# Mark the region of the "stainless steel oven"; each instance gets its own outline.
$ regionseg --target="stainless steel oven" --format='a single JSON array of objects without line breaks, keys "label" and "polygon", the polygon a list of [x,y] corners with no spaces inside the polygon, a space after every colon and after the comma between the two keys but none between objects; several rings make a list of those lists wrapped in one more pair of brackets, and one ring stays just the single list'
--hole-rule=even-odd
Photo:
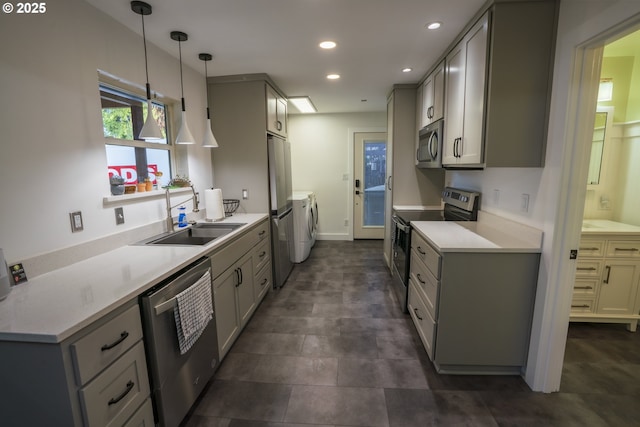
[{"label": "stainless steel oven", "polygon": [[476,221],[480,195],[476,192],[447,187],[442,194],[444,205],[444,210],[406,210],[394,209],[392,217],[392,266],[393,286],[402,311],[407,312],[408,283],[410,270],[411,233],[411,221]]}]

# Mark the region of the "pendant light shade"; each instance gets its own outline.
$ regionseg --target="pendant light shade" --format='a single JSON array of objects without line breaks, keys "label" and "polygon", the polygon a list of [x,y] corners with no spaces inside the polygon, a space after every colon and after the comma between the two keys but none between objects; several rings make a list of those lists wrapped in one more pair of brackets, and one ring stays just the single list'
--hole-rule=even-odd
[{"label": "pendant light shade", "polygon": [[182,61],[181,50],[181,42],[188,40],[188,36],[186,33],[178,31],[173,31],[169,34],[173,40],[178,41],[179,47],[180,72],[181,92],[181,105],[182,109],[180,126],[176,140],[176,144],[195,144],[195,139],[192,135],[188,127],[186,115],[183,81]]},{"label": "pendant light shade", "polygon": [[219,146],[216,139],[213,134],[212,130],[210,117],[209,98],[209,94],[207,80],[208,75],[207,70],[207,61],[210,61],[212,59],[212,55],[207,53],[200,53],[198,58],[204,61],[205,67],[206,101],[207,106],[206,108],[207,114],[207,118],[205,126],[203,142],[202,143],[202,147],[215,148]]},{"label": "pendant light shade", "polygon": [[146,84],[147,112],[147,117],[143,126],[139,134],[139,138],[152,142],[164,140],[161,130],[157,122],[153,116],[152,112],[151,91],[149,82],[148,71],[146,36],[144,22],[144,16],[152,14],[152,7],[147,3],[140,1],[133,1],[130,3],[132,11],[140,15],[141,15],[145,62]]}]

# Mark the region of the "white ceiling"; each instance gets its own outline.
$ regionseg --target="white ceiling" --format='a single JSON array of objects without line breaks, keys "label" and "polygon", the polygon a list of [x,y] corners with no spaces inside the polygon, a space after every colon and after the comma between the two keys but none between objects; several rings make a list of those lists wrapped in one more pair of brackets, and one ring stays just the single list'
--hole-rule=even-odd
[{"label": "white ceiling", "polygon": [[[287,96],[309,95],[321,113],[380,111],[386,110],[386,97],[393,84],[414,83],[419,81],[483,4],[486,0],[182,0],[149,0],[154,12],[144,18],[147,40],[178,57],[177,43],[168,34],[175,30],[186,32],[190,39],[182,44],[183,62],[204,73],[204,66],[197,53],[205,52],[213,54],[213,60],[207,64],[209,76],[257,73],[267,73]],[[85,0],[137,33],[142,34],[141,18],[130,9],[130,0]],[[319,49],[318,43],[327,39],[334,40],[339,44],[332,52]],[[434,31],[424,28],[431,21],[442,21],[442,27]],[[339,73],[342,77],[337,81],[328,81],[325,76],[330,73]],[[404,67],[414,68],[411,73],[401,73]]]}]

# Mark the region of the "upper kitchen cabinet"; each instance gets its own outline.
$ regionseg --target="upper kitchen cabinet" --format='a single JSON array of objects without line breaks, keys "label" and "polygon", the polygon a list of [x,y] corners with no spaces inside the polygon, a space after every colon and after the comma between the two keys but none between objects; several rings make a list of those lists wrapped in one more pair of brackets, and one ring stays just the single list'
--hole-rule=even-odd
[{"label": "upper kitchen cabinet", "polygon": [[277,92],[274,88],[267,84],[266,91],[267,113],[267,130],[273,133],[286,137],[287,135],[287,100]]},{"label": "upper kitchen cabinet", "polygon": [[413,84],[399,84],[394,86],[387,100],[387,153],[393,153],[387,159],[387,166],[391,163],[392,177],[387,182],[389,190],[387,196],[391,195],[393,205],[416,206],[426,206],[441,205],[441,191],[444,186],[444,171],[440,169],[420,169],[413,167],[416,158],[417,128],[416,106],[419,102],[415,96],[421,91]]},{"label": "upper kitchen cabinet", "polygon": [[420,129],[429,124],[443,118],[444,114],[444,84],[445,68],[443,60],[426,78],[418,91],[419,117],[419,124],[418,128]]},{"label": "upper kitchen cabinet", "polygon": [[[270,119],[272,107],[276,108],[287,101],[282,96],[278,96],[272,105],[272,96],[279,93],[275,85],[266,74],[209,77],[208,80],[213,132],[219,143],[212,156],[214,183],[215,187],[221,188],[225,198],[241,199],[240,212],[268,212],[269,206],[267,132],[282,134],[286,130],[286,115],[280,118],[281,130],[275,130],[275,120]],[[246,190],[247,198],[243,199],[243,190]]]},{"label": "upper kitchen cabinet", "polygon": [[446,57],[445,78],[445,123],[443,155],[443,166],[454,168],[513,167],[542,167],[544,163],[550,94],[552,64],[555,42],[557,4],[555,0],[542,0],[525,2],[496,2],[468,29]]}]

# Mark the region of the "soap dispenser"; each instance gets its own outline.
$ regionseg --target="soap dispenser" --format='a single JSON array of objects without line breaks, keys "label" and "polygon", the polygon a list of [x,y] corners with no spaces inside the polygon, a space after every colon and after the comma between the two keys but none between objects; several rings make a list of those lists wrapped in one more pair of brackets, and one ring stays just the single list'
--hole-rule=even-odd
[{"label": "soap dispenser", "polygon": [[178,222],[178,226],[182,228],[183,227],[187,227],[188,223],[186,215],[186,210],[185,206],[181,206],[177,209],[179,210]]}]

